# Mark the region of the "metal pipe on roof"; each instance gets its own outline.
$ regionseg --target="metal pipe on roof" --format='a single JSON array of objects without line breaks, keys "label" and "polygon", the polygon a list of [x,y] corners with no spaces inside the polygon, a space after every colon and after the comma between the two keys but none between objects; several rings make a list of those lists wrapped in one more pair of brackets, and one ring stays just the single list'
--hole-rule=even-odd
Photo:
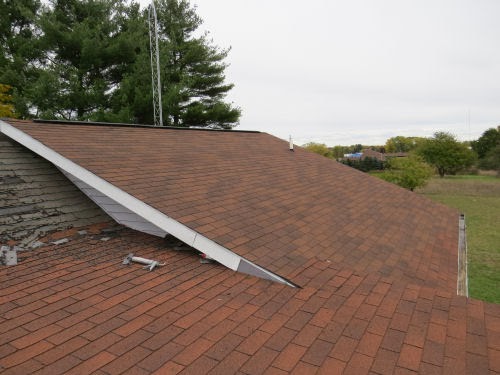
[{"label": "metal pipe on roof", "polygon": [[163,266],[167,263],[160,263],[160,262],[144,258],[135,256],[131,253],[127,255],[127,257],[123,260],[122,264],[127,265],[133,262],[141,263],[146,265],[147,266],[143,268],[148,268],[151,272],[155,267],[159,266]]}]

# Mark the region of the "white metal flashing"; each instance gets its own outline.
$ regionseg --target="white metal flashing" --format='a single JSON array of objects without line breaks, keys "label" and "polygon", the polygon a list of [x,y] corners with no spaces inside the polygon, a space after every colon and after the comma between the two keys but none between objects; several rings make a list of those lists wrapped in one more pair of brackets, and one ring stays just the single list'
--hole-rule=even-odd
[{"label": "white metal flashing", "polygon": [[169,233],[147,221],[127,208],[119,204],[108,196],[104,195],[84,182],[80,180],[68,172],[61,169],[59,170],[85,194],[118,223],[133,229],[146,233],[160,237],[164,237]]},{"label": "white metal flashing", "polygon": [[[151,224],[155,227],[172,235],[187,244],[211,257],[232,270],[237,271],[240,263],[243,258],[233,252],[191,229],[115,186],[107,181],[63,156],[22,131],[0,119],[0,131],[22,145],[49,161],[65,173],[71,175],[75,179],[83,182],[92,188]],[[245,262],[253,266],[261,277],[263,272],[271,280],[295,286],[281,277],[245,259]]]}]

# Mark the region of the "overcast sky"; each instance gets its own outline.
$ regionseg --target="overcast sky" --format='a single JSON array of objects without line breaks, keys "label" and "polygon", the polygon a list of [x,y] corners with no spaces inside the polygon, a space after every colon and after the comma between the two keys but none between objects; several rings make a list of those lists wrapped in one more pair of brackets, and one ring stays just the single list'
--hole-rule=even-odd
[{"label": "overcast sky", "polygon": [[[449,131],[463,140],[477,139],[486,129],[500,125],[500,0],[310,0],[191,0],[204,22],[202,28],[208,31],[218,47],[233,47],[226,61],[231,65],[226,71],[227,81],[236,84],[227,99],[241,107],[243,112],[238,129],[261,130],[286,139],[291,134],[295,143],[320,142],[331,146],[341,144],[382,144],[391,136],[430,136],[436,131]],[[149,4],[148,0],[141,0],[141,4]]]}]

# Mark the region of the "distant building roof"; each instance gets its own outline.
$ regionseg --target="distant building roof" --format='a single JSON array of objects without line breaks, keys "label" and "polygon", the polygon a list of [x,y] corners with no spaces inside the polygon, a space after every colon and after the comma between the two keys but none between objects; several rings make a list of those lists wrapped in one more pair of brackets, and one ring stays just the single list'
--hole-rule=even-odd
[{"label": "distant building roof", "polygon": [[373,158],[374,158],[381,161],[385,161],[389,158],[396,157],[405,157],[409,154],[403,152],[393,153],[383,153],[369,149],[363,149],[361,153],[362,154],[361,159],[364,159],[368,157]]},{"label": "distant building roof", "polygon": [[350,153],[344,154],[344,158],[358,159],[362,157],[363,155],[363,153],[362,152],[358,152],[356,153]]}]

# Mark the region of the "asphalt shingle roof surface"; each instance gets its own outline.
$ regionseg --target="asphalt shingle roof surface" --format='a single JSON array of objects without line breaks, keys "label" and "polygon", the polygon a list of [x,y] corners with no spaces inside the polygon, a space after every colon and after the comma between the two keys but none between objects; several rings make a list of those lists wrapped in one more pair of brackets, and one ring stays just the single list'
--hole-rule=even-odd
[{"label": "asphalt shingle roof surface", "polygon": [[365,274],[375,272],[381,275],[408,282],[413,280],[422,285],[443,287],[451,291],[456,289],[457,270],[458,212],[420,196],[297,147],[293,153],[288,150],[288,143],[265,133],[208,131],[37,123],[28,121],[8,120],[11,124],[76,163],[160,211],[238,254],[300,285],[304,283],[303,270],[322,260]]},{"label": "asphalt shingle roof surface", "polygon": [[[199,264],[199,258],[191,251],[173,251],[175,241],[161,239],[129,230],[122,230],[113,234],[74,236],[66,244],[45,246],[31,251],[19,252],[19,265],[0,268],[0,373],[5,374],[285,374],[413,374],[500,374],[500,306],[455,296],[454,292],[402,281],[375,274],[362,274],[327,260],[312,262],[297,275],[305,287],[300,289],[237,273],[217,264]],[[166,265],[149,272],[137,264],[125,266],[120,263],[129,252],[142,257],[164,261]],[[101,241],[103,236],[112,237],[107,241]]]},{"label": "asphalt shingle roof surface", "polygon": [[[500,306],[456,296],[458,212],[296,147],[295,153],[288,151],[288,144],[267,134],[49,124],[14,121],[9,122],[66,157],[141,200],[235,252],[303,286],[296,288],[238,273],[217,264],[201,264],[193,249],[175,250],[178,241],[172,238],[162,239],[126,229],[98,234],[55,233],[56,238],[67,237],[70,241],[18,253],[19,265],[0,268],[0,373],[5,374],[332,374],[500,374]],[[149,273],[140,264],[122,265],[122,260],[129,253],[167,263]]]}]

